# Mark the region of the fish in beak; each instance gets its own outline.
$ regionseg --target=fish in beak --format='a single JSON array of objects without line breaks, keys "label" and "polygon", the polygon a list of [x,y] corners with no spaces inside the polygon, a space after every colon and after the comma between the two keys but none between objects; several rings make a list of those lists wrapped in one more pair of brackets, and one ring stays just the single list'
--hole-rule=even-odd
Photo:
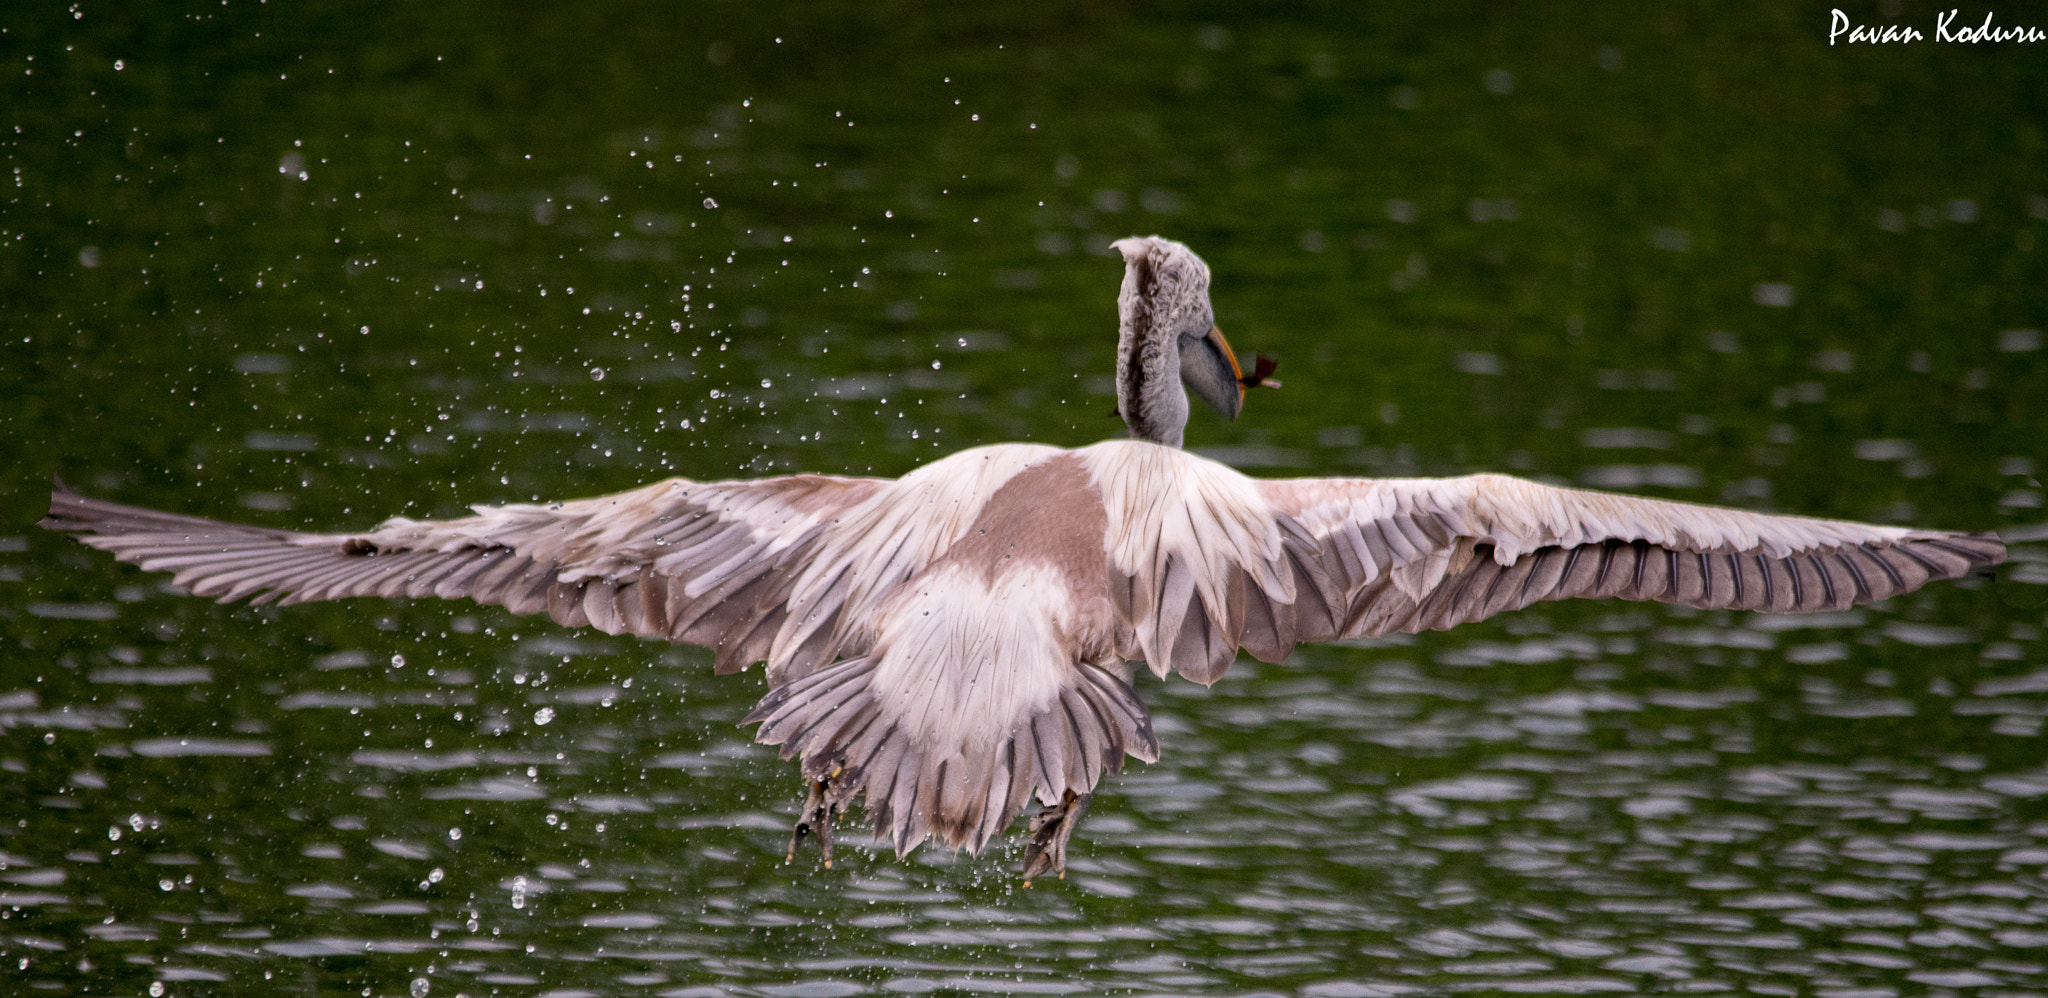
[{"label": "fish in beak", "polygon": [[1276,362],[1261,355],[1256,360],[1254,373],[1248,376],[1242,371],[1230,346],[1218,327],[1213,326],[1205,336],[1182,335],[1179,340],[1182,381],[1193,394],[1228,419],[1235,420],[1242,410],[1245,389],[1249,387],[1279,387],[1279,382],[1269,377],[1277,367]]}]

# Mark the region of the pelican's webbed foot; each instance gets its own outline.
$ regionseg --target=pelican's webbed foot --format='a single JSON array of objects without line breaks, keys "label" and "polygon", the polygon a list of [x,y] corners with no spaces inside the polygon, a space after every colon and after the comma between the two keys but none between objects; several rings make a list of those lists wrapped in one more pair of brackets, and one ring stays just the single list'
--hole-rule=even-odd
[{"label": "pelican's webbed foot", "polygon": [[828,780],[812,780],[807,798],[794,829],[786,859],[792,863],[801,842],[807,834],[815,832],[821,847],[824,867],[830,869],[833,865],[833,824],[841,810],[839,801],[834,800]]},{"label": "pelican's webbed foot", "polygon": [[1033,879],[1049,871],[1064,879],[1067,845],[1078,822],[1089,806],[1092,795],[1079,794],[1067,789],[1060,804],[1044,807],[1030,820],[1029,829],[1031,840],[1026,851],[1022,871],[1025,886],[1029,887]]}]

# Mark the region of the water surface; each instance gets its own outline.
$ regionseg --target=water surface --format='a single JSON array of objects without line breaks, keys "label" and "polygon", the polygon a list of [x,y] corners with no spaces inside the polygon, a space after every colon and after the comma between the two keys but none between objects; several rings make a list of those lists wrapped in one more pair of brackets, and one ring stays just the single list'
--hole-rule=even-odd
[{"label": "water surface", "polygon": [[[44,6],[0,13],[0,280],[11,316],[0,357],[10,511],[0,538],[0,989],[13,993],[553,995],[1740,993],[1831,996],[2048,994],[2047,544],[2042,492],[2048,215],[2043,76],[2032,48],[1827,48],[1824,8],[1670,9],[1597,16],[1389,7],[958,8],[904,4],[355,7],[234,3],[199,11]],[[1215,688],[1140,680],[1167,754],[1104,784],[1063,881],[1020,889],[1013,838],[980,857],[846,846],[835,869],[781,862],[800,782],[737,722],[761,692],[753,676],[713,678],[707,652],[578,632],[472,605],[368,602],[257,610],[213,606],[32,526],[49,473],[116,500],[285,527],[332,530],[484,503],[593,494],[677,474],[708,480],[806,470],[893,476],[960,447],[1017,439],[1076,446],[1112,435],[1114,237],[1156,232],[1187,240],[1212,263],[1219,320],[1238,347],[1280,357],[1286,389],[1256,394],[1237,424],[1197,415],[1189,446],[1258,475],[1410,475],[1492,470],[1666,497],[1880,522],[2006,531],[2012,566],[1856,612],[1779,618],[1622,604],[1554,604],[1443,634],[1305,648],[1284,666],[1243,661]]]}]

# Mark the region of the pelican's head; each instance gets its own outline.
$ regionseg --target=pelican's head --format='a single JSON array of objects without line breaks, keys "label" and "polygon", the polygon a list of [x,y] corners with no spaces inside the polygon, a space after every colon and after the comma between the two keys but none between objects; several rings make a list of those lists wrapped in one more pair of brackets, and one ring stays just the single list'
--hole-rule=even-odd
[{"label": "pelican's head", "polygon": [[1243,406],[1244,379],[1233,352],[1216,325],[1209,297],[1209,270],[1202,260],[1184,244],[1155,236],[1126,238],[1113,244],[1124,256],[1126,270],[1119,298],[1120,331],[1117,372],[1118,410],[1134,437],[1179,447],[1189,412],[1182,384],[1222,415],[1234,420]]}]

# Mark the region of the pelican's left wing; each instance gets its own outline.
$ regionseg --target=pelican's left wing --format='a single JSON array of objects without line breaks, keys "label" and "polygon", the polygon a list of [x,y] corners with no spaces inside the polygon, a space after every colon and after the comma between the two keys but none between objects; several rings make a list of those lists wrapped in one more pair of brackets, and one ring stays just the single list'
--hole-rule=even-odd
[{"label": "pelican's left wing", "polygon": [[1549,486],[1501,475],[1484,474],[1448,479],[1304,479],[1257,482],[1273,513],[1312,537],[1325,570],[1345,594],[1341,636],[1365,636],[1448,628],[1541,601],[1580,597],[1650,600],[1705,608],[1800,612],[1843,608],[1910,592],[1931,581],[1954,578],[2004,561],[2005,546],[1992,534],[1919,530],[1746,511]]},{"label": "pelican's left wing", "polygon": [[217,600],[290,603],[364,596],[466,598],[523,613],[546,612],[558,622],[711,647],[721,673],[764,659],[787,616],[794,570],[832,525],[888,483],[877,479],[797,475],[762,480],[702,483],[676,478],[614,495],[557,503],[478,507],[475,516],[440,522],[396,518],[361,534],[316,534],[241,525],[105,502],[58,489],[43,527],[74,534],[83,542],[148,570],[171,571],[174,586]]}]

